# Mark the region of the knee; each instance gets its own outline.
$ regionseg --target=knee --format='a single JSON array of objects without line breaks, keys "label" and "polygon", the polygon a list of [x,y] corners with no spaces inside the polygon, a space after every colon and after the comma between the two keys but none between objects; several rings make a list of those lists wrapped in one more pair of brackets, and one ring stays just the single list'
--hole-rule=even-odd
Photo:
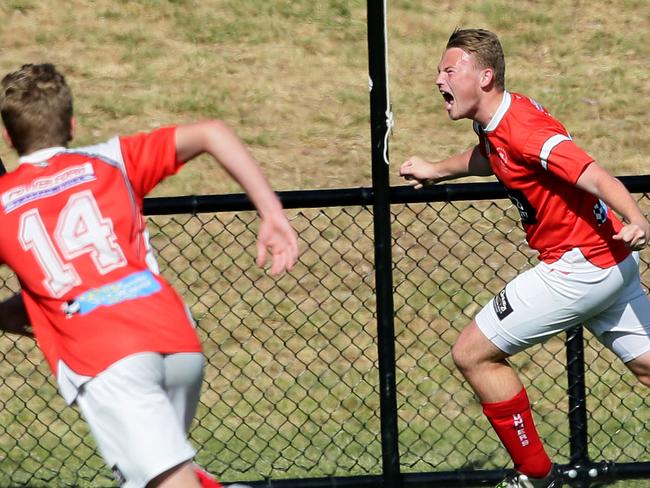
[{"label": "knee", "polygon": [[472,347],[462,334],[461,335],[452,347],[451,354],[453,362],[459,371],[464,374],[470,371],[475,367],[477,363],[475,355],[472,352]]},{"label": "knee", "polygon": [[630,371],[635,374],[635,375],[643,385],[650,387],[650,352],[648,352],[626,364]]},{"label": "knee", "polygon": [[648,387],[650,387],[650,374],[645,374],[647,375],[637,375],[638,378],[640,382],[644,385]]},{"label": "knee", "polygon": [[646,369],[644,370],[640,370],[638,369],[633,371],[635,375],[642,384],[648,387],[650,387],[650,370]]},{"label": "knee", "polygon": [[507,355],[501,351],[488,340],[478,327],[475,322],[471,322],[468,326],[464,328],[452,348],[451,355],[455,365],[466,378],[473,373],[483,369],[487,366],[504,361]]}]

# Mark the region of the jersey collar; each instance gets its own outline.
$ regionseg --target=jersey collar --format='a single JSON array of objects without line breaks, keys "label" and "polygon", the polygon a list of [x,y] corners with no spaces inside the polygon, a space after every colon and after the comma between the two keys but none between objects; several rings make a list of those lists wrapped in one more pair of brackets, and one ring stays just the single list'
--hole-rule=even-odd
[{"label": "jersey collar", "polygon": [[496,112],[486,127],[483,128],[484,132],[490,132],[496,129],[508,110],[511,104],[511,96],[508,91],[504,90],[502,100]]},{"label": "jersey collar", "polygon": [[42,163],[53,157],[55,155],[66,150],[66,148],[61,146],[62,147],[52,147],[38,150],[29,154],[21,156],[18,160],[19,164],[27,163],[32,164],[37,164]]}]

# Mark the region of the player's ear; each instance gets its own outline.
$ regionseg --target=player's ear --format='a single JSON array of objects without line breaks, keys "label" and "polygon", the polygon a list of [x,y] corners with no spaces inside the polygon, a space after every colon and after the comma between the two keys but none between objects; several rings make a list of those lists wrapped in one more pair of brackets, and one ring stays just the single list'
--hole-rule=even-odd
[{"label": "player's ear", "polygon": [[493,83],[494,79],[494,70],[491,68],[483,68],[485,69],[481,70],[480,83],[481,88],[487,88]]},{"label": "player's ear", "polygon": [[68,142],[72,140],[74,138],[76,130],[77,124],[76,119],[73,115],[70,119],[70,123],[69,140]]},{"label": "player's ear", "polygon": [[3,127],[3,131],[2,132],[3,138],[9,147],[13,148],[15,147],[8,132],[6,128]]}]

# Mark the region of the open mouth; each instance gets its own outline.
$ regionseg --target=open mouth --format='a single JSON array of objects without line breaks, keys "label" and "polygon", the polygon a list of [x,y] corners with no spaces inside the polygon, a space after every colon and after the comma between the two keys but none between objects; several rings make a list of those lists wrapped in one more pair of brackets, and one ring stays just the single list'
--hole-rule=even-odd
[{"label": "open mouth", "polygon": [[449,92],[442,90],[441,89],[441,94],[447,105],[449,105],[453,103],[454,99],[453,95]]}]

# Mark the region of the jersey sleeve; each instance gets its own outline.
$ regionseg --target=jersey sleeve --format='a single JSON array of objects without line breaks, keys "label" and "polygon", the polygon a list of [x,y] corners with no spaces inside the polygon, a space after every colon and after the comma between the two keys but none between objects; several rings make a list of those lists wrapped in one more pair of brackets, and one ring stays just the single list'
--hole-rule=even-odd
[{"label": "jersey sleeve", "polygon": [[143,197],[148,193],[161,181],[168,176],[175,174],[182,164],[176,157],[175,134],[176,126],[170,126],[157,129],[149,133],[140,133],[129,136],[120,137],[121,150],[126,171],[132,186],[138,195]]},{"label": "jersey sleeve", "polygon": [[535,131],[528,139],[523,148],[523,158],[533,164],[539,164],[543,169],[548,171],[571,184],[575,184],[586,168],[594,159],[575,144],[569,135],[564,131],[552,128]]}]

